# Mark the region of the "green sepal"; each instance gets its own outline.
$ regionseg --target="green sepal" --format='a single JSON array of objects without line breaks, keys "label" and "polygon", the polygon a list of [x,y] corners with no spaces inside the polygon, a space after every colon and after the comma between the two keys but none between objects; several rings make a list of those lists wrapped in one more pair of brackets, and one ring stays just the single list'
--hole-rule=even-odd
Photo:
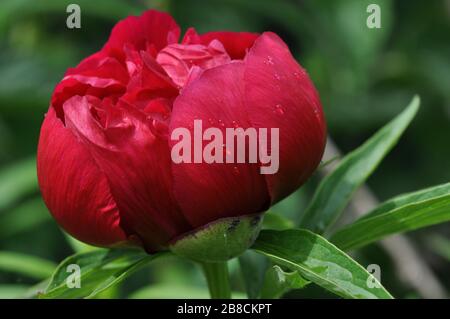
[{"label": "green sepal", "polygon": [[259,233],[262,223],[262,215],[248,215],[236,217],[218,219],[192,232],[190,232],[173,241],[169,247],[171,251],[177,255],[199,262],[224,262],[240,255],[248,249],[254,242]]}]

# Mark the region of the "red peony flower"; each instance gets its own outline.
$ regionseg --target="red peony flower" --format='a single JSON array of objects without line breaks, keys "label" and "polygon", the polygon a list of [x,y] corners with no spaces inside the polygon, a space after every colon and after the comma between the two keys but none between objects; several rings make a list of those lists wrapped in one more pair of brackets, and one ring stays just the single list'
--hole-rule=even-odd
[{"label": "red peony flower", "polygon": [[[53,216],[64,229],[78,239],[94,245],[109,246],[125,243],[139,244],[151,251],[164,249],[170,240],[221,218],[261,213],[302,185],[319,164],[326,140],[326,127],[318,95],[306,72],[294,59],[285,43],[275,33],[267,32],[262,34],[225,32],[212,32],[199,35],[191,27],[179,43],[180,30],[175,21],[167,14],[151,10],[138,17],[128,17],[115,26],[108,41],[101,50],[85,59],[76,67],[68,70],[54,91],[49,109],[42,126],[38,150],[38,178],[43,197]],[[194,120],[202,120],[205,127],[279,128],[279,170],[273,175],[262,175],[259,170],[261,163],[174,163],[171,158],[171,149],[175,142],[170,139],[171,132],[180,126],[192,129]]]}]

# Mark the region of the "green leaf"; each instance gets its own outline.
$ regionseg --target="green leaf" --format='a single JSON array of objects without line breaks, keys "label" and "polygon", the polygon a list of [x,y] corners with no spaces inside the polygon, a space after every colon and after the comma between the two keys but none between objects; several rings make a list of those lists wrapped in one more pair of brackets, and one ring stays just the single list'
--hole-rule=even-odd
[{"label": "green leaf", "polygon": [[322,161],[319,166],[318,168],[319,170],[324,168],[331,164],[332,164],[336,161],[341,159],[341,157],[340,155],[337,155],[333,156],[333,157],[329,159],[324,162]]},{"label": "green leaf", "polygon": [[409,204],[418,203],[422,201],[429,200],[438,197],[450,194],[450,183],[446,183],[444,184],[438,185],[430,187],[417,191],[405,194],[399,195],[382,203],[370,212],[359,218],[359,222],[360,221],[367,218],[371,218],[388,212],[407,205]]},{"label": "green leaf", "polygon": [[89,245],[80,241],[73,237],[69,234],[65,232],[63,233],[67,241],[72,248],[75,253],[80,253],[94,250],[98,249],[96,247]]},{"label": "green leaf", "polygon": [[276,213],[269,211],[264,214],[263,225],[263,229],[268,229],[281,230],[293,228],[295,226],[293,221]]},{"label": "green leaf", "polygon": [[[101,249],[73,255],[64,260],[58,267],[54,273],[47,288],[44,293],[39,296],[42,298],[91,298],[122,281],[127,277],[154,259],[169,254],[166,252],[159,253],[152,255],[147,255],[142,250],[134,249],[113,249],[109,250]],[[69,288],[68,282],[74,283],[69,276],[76,274],[67,267],[70,265],[78,265],[80,268],[80,288]]]},{"label": "green leaf", "polygon": [[[270,258],[277,264],[298,272],[306,279],[344,298],[362,298],[387,299],[393,297],[377,281],[374,276],[369,273],[359,264],[335,246],[322,237],[307,230],[296,229],[281,231],[263,230],[252,248]],[[376,283],[376,288],[367,284],[370,279],[370,283]]]},{"label": "green leaf", "polygon": [[334,171],[322,180],[314,196],[301,221],[301,227],[307,228],[317,233],[323,233],[339,216],[350,200],[352,195],[357,189],[369,176],[376,168],[384,157],[393,147],[414,117],[419,107],[420,99],[416,96],[404,111],[381,129],[373,136],[362,145],[344,157],[341,162]]},{"label": "green leaf", "polygon": [[12,272],[20,274],[36,279],[43,279],[51,275],[56,266],[53,262],[37,257],[13,252],[4,251],[0,251],[0,271]]},{"label": "green leaf", "polygon": [[19,298],[24,299],[34,299],[38,298],[39,295],[43,293],[45,289],[48,285],[50,280],[48,277],[47,279],[43,280],[28,288],[24,293],[19,296]]},{"label": "green leaf", "polygon": [[338,231],[332,236],[331,241],[342,249],[346,250],[358,248],[371,243],[391,234],[408,231],[448,221],[450,221],[450,183],[448,183],[416,192],[396,197],[382,204],[367,215]]},{"label": "green leaf", "polygon": [[288,272],[283,271],[279,266],[276,265],[268,269],[265,276],[264,284],[262,288],[260,297],[263,299],[274,299],[282,297],[284,293],[285,293],[293,289],[300,289],[304,287],[311,282],[306,280],[300,275],[298,271]]}]

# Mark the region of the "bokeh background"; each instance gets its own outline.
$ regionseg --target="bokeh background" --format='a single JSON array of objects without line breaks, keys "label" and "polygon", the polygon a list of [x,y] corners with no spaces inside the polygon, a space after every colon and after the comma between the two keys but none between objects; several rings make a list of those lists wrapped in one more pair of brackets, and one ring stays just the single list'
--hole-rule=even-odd
[{"label": "bokeh background", "polygon": [[[380,201],[398,194],[450,181],[450,1],[328,0],[161,0],[157,1],[93,0],[1,0],[0,5],[0,298],[10,298],[32,295],[52,272],[56,264],[74,252],[89,249],[65,235],[51,218],[40,197],[36,179],[35,156],[40,127],[54,87],[68,67],[74,66],[83,58],[101,48],[114,24],[120,19],[132,14],[137,15],[147,8],[157,8],[171,13],[183,29],[194,25],[199,32],[224,30],[261,32],[267,30],[276,32],[287,42],[296,58],[308,71],[320,93],[328,123],[330,135],[343,154],[355,148],[406,106],[415,93],[421,96],[422,106],[418,115],[397,146],[388,156],[367,183],[368,189]],[[435,281],[421,280],[422,272],[413,269],[416,261],[402,257],[406,251],[374,244],[353,254],[362,265],[379,264],[382,272],[381,282],[398,298],[444,297],[450,294],[450,227],[448,223],[407,234],[406,239],[415,252],[414,258],[425,266]],[[190,263],[168,258],[136,273],[124,284],[108,291],[102,296],[107,298],[196,297],[207,296],[206,284],[199,270]],[[298,221],[319,177],[320,172],[304,187],[272,210]],[[67,29],[66,24],[68,3],[78,3],[81,8],[81,29]],[[381,29],[368,29],[366,8],[370,2],[381,6]],[[310,287],[304,290],[291,292],[285,297],[330,297],[324,290]],[[234,291],[243,292],[238,264],[235,260],[231,263]]]}]

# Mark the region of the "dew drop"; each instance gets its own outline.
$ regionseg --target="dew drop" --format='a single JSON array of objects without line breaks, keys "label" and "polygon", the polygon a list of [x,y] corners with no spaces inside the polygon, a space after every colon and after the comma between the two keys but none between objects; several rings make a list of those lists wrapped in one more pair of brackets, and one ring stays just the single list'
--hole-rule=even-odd
[{"label": "dew drop", "polygon": [[232,124],[234,128],[239,128],[239,124],[235,121],[233,119]]},{"label": "dew drop", "polygon": [[233,169],[233,174],[235,175],[239,175],[240,173],[239,168],[236,166],[234,166]]},{"label": "dew drop", "polygon": [[281,78],[282,77],[278,74],[276,73],[275,72],[274,77],[276,80],[280,80]]},{"label": "dew drop", "polygon": [[274,111],[275,113],[280,115],[284,115],[284,109],[283,109],[281,104],[277,104],[275,107]]},{"label": "dew drop", "polygon": [[226,126],[225,125],[223,121],[219,119],[218,122],[218,124],[222,127]]},{"label": "dew drop", "polygon": [[264,62],[264,64],[269,65],[273,65],[274,63],[272,56],[267,56],[267,57]]}]

